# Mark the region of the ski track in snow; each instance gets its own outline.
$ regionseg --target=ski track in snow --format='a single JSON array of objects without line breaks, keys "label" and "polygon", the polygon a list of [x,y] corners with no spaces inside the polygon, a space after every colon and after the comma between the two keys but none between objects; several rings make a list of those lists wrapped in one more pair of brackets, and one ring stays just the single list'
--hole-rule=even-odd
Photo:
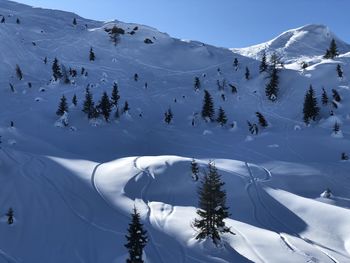
[{"label": "ski track in snow", "polygon": [[[259,193],[259,190],[256,182],[259,182],[254,176],[248,163],[246,162],[246,166],[249,173],[251,177],[252,183],[254,185],[254,189],[256,190],[258,200],[261,205],[267,213],[272,218],[277,222],[288,229],[293,235],[308,244],[312,246],[326,256],[330,261],[331,262],[335,263],[339,263],[339,261],[337,260],[332,256],[317,245],[311,240],[308,239],[302,236],[294,231],[288,226],[272,214],[268,208],[265,205]],[[315,262],[315,259],[306,253],[299,249],[298,249],[288,241],[287,240],[285,236],[284,236],[280,233],[276,231],[275,231],[281,238],[281,239],[286,246],[294,252],[298,252],[302,255],[308,258],[308,262]],[[271,173],[269,173],[268,178],[271,178]],[[263,169],[267,172],[269,170],[265,169]],[[260,182],[265,182],[263,181],[265,180],[261,181]]]}]

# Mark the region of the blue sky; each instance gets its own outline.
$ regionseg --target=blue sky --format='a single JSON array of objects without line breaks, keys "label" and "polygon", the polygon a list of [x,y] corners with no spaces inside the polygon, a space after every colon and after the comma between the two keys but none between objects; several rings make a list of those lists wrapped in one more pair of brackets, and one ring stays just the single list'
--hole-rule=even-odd
[{"label": "blue sky", "polygon": [[243,47],[264,42],[289,29],[311,23],[326,24],[340,38],[350,43],[350,33],[349,29],[350,21],[350,0],[217,0],[123,0],[59,0],[17,0],[20,2],[36,6],[72,11],[84,17],[99,20],[117,19],[126,22],[135,22],[152,26],[175,37],[196,40],[223,47]]}]

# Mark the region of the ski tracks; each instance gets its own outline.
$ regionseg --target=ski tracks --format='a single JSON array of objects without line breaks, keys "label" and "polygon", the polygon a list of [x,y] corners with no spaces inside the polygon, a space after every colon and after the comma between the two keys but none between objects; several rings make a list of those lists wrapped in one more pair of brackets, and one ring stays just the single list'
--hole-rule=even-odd
[{"label": "ski tracks", "polygon": [[[251,184],[253,184],[255,191],[256,189],[257,199],[258,201],[269,216],[287,229],[291,231],[292,235],[298,238],[322,253],[323,254],[333,263],[339,263],[339,261],[335,259],[335,258],[315,244],[315,243],[308,239],[302,236],[294,231],[271,213],[270,211],[265,205],[260,195],[259,190],[257,186],[257,182],[259,182],[253,175],[253,174],[249,165],[246,161],[245,164],[251,178]],[[291,243],[283,234],[278,232],[279,231],[272,230],[277,234],[278,234],[281,239],[281,240],[286,246],[289,249],[293,252],[295,252],[307,258],[307,262],[318,262],[318,260],[308,254],[297,248],[293,245]],[[272,177],[271,172],[264,168],[262,169],[264,169],[267,174],[268,172],[267,178],[271,178]],[[248,192],[248,194],[251,198],[250,194]],[[260,182],[264,182],[265,181],[260,181]],[[250,201],[254,202],[254,200]]]}]

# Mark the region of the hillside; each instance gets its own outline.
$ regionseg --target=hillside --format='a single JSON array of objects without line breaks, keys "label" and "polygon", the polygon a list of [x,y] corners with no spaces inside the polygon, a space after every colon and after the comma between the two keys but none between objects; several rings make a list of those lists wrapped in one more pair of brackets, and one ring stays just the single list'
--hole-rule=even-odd
[{"label": "hillside", "polygon": [[[310,25],[287,31],[267,43],[242,49],[225,49],[198,42],[176,39],[149,26],[113,21],[105,22],[89,20],[67,12],[35,8],[9,1],[0,0],[0,43],[0,137],[0,179],[1,183],[0,262],[125,262],[127,251],[124,246],[126,231],[134,205],[138,208],[149,237],[145,253],[146,262],[346,262],[350,260],[349,208],[350,204],[349,161],[341,160],[341,153],[350,154],[350,96],[348,76],[350,72],[350,45],[338,38],[326,26]],[[226,222],[237,235],[224,235],[222,246],[216,247],[208,241],[200,242],[194,239],[196,233],[192,226],[198,204],[197,190],[200,184],[192,180],[190,166],[192,157],[200,163],[202,178],[208,161],[213,159],[224,181],[231,215]],[[111,95],[114,82],[119,85],[119,117],[115,118],[116,108],[112,109],[109,123],[102,116],[90,120],[82,110],[86,87],[90,88],[96,106],[104,91]],[[276,52],[284,62],[284,68],[279,68],[279,86],[278,99],[272,103],[265,95],[265,87],[269,80],[268,72],[258,73],[262,51],[269,55]],[[223,127],[216,122],[206,122],[201,116],[204,90],[208,90],[213,98],[215,113],[222,106],[229,120]],[[305,94],[311,84],[314,88],[320,112],[316,120],[307,125],[303,122],[303,103]],[[69,125],[58,128],[56,111],[62,94],[67,98]],[[249,132],[247,122],[258,123],[256,112],[262,113],[269,124],[267,128],[260,127],[257,136]],[[51,67],[56,57],[62,71],[66,70],[69,84],[62,79],[54,81]],[[332,59],[323,59],[324,54],[332,39],[336,40],[340,55]],[[107,31],[115,26],[124,30],[115,46]],[[9,227],[6,214],[10,206],[14,209],[15,223]],[[170,108],[174,116],[169,125],[164,122],[164,114]],[[328,92],[329,103],[323,106],[321,102],[322,88]],[[332,88],[339,93],[342,101],[332,103]],[[319,197],[328,187],[333,193],[331,198]],[[131,108],[125,114],[121,111],[126,100]],[[339,79],[336,69],[339,63],[344,76]],[[88,60],[91,47],[96,57],[94,61]],[[197,91],[193,87],[197,76],[201,85]],[[335,135],[332,130],[337,122],[341,130]],[[75,93],[78,101],[76,107],[71,101]],[[16,72],[16,64],[21,69],[22,79]],[[245,78],[246,66],[250,72],[249,80]],[[307,69],[300,68],[303,61],[308,63]],[[239,60],[237,69],[233,64],[235,57]],[[76,77],[69,73],[69,69],[77,71]],[[238,89],[235,94],[230,85]]]}]

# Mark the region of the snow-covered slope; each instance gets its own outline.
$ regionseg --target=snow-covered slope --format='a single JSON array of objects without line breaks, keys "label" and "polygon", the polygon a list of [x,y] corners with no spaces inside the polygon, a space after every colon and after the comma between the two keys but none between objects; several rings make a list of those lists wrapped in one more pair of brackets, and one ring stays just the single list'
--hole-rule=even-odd
[{"label": "snow-covered slope", "polygon": [[350,51],[350,45],[340,39],[325,25],[320,25],[310,24],[299,28],[286,31],[275,38],[267,42],[253,46],[244,48],[232,49],[233,51],[245,56],[260,59],[264,51],[268,54],[271,54],[275,52],[286,62],[298,59],[306,59],[311,57],[324,55],[325,51],[329,46],[332,39],[336,40],[340,52],[345,53]]},{"label": "snow-covered slope", "polygon": [[[147,26],[114,21],[102,22],[85,19],[71,13],[34,8],[8,1],[0,0],[0,19],[5,18],[4,23],[0,23],[0,137],[0,195],[1,199],[0,248],[0,262],[126,262],[125,235],[130,213],[134,205],[140,210],[150,240],[145,250],[146,262],[346,262],[350,260],[349,207],[349,162],[339,160],[342,152],[350,154],[350,96],[348,76],[350,69],[349,45],[334,36],[323,26],[310,25],[287,32],[269,42],[267,52],[282,52],[286,65],[280,72],[280,90],[277,102],[270,102],[265,95],[266,73],[259,74],[259,54],[267,45],[231,50],[215,47],[195,41],[181,41]],[[190,161],[193,156],[200,162],[202,174],[209,160],[214,160],[225,181],[231,215],[227,223],[237,235],[225,235],[223,245],[217,249],[209,242],[198,242],[194,238],[196,232],[191,225],[196,215],[198,182],[191,180]],[[115,120],[113,110],[111,120],[108,124],[101,118],[90,122],[82,111],[85,89],[88,85],[97,104],[104,90],[111,95],[113,82],[118,82],[120,94],[120,107],[128,100],[130,111]],[[319,119],[308,127],[302,121],[302,105],[305,93],[311,83],[319,100],[323,87],[331,98],[331,89],[337,89],[342,99],[336,110],[329,104],[321,107]],[[223,128],[215,122],[207,123],[200,116],[205,88],[211,93],[216,110],[221,106],[227,114],[228,122]],[[52,81],[52,61],[56,57],[62,67],[76,69],[78,73],[69,84]],[[55,127],[58,101],[63,94],[69,101],[69,127]],[[250,135],[246,121],[257,123],[257,110],[266,117],[270,127],[260,130],[259,135]],[[322,56],[333,36],[337,42],[341,55],[333,60],[324,60]],[[115,25],[126,30],[115,47],[105,30]],[[10,206],[14,209],[15,225],[7,226],[5,214]],[[164,113],[170,107],[175,117],[169,125],[164,123]],[[339,122],[342,136],[331,135],[334,122]],[[306,58],[311,66],[301,71],[299,63]],[[194,90],[194,77],[200,78],[201,86],[198,92]],[[329,199],[319,196],[329,187],[333,196]],[[336,72],[337,63],[342,66],[344,77],[339,79]],[[16,64],[24,72],[22,81],[16,75]],[[96,56],[95,61],[88,61],[91,46]],[[227,83],[223,90],[218,90],[217,81]],[[71,100],[76,93],[79,105],[72,105]],[[245,66],[250,70],[250,80],[245,79]],[[240,61],[237,70],[233,67],[234,57]],[[232,93],[229,83],[237,88],[237,93]],[[152,40],[153,44],[145,44],[145,38]],[[83,66],[88,76],[80,74]],[[71,23],[75,17],[78,25]],[[139,80],[133,80],[136,72]]]}]

